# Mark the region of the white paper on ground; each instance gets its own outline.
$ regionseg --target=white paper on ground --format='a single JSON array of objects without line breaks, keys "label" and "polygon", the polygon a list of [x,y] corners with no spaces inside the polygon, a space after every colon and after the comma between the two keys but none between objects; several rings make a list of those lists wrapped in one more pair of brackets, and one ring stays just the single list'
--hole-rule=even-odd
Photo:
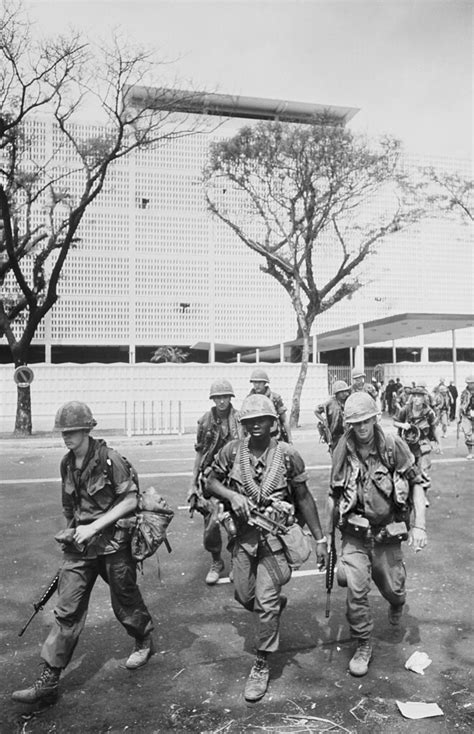
[{"label": "white paper on ground", "polygon": [[405,664],[405,668],[419,674],[424,675],[424,669],[430,665],[432,661],[427,654],[423,652],[415,651],[408,659]]},{"label": "white paper on ground", "polygon": [[410,719],[419,719],[442,715],[444,713],[436,703],[414,702],[404,702],[396,701],[397,706],[404,717]]}]

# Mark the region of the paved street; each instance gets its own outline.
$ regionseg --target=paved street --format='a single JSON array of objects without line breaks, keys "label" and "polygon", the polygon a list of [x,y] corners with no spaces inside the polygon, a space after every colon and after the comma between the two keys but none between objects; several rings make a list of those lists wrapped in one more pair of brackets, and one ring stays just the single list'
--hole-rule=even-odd
[{"label": "paved street", "polygon": [[[19,441],[1,440],[2,470],[0,485],[2,554],[0,560],[3,605],[0,680],[0,731],[4,734],[95,732],[147,734],[154,732],[312,732],[331,731],[436,734],[474,730],[472,595],[472,510],[473,462],[466,462],[462,439],[457,447],[454,427],[450,427],[442,456],[434,456],[432,502],[428,511],[429,547],[418,555],[405,548],[408,577],[408,608],[401,633],[389,630],[385,603],[375,590],[371,600],[376,620],[374,657],[367,676],[357,680],[346,672],[351,652],[344,612],[345,590],[334,587],[330,620],[326,621],[324,576],[315,573],[314,556],[287,585],[289,603],[282,620],[281,649],[271,660],[271,683],[266,697],[257,705],[246,705],[241,692],[252,661],[253,625],[251,615],[233,601],[232,586],[226,578],[214,588],[203,584],[209,559],[202,547],[202,519],[198,516],[191,520],[184,505],[193,459],[193,437],[106,437],[109,443],[128,457],[138,469],[143,486],[156,485],[177,511],[168,535],[174,552],[159,551],[159,566],[156,557],[145,562],[141,588],[155,620],[156,654],[145,668],[132,673],[123,666],[132,644],[112,615],[106,585],[98,581],[92,597],[88,620],[73,661],[62,678],[60,699],[56,706],[39,710],[10,702],[10,691],[28,684],[38,673],[40,645],[52,620],[53,599],[35,619],[21,639],[17,634],[33,609],[32,605],[55,572],[61,555],[52,536],[63,526],[59,502],[58,464],[63,452],[61,440],[47,436]],[[310,485],[324,517],[330,457],[312,426],[295,431],[295,442],[309,467]],[[445,715],[415,722],[401,717],[395,701],[437,702]],[[423,676],[406,670],[403,664],[415,650],[426,652],[432,661]]]}]

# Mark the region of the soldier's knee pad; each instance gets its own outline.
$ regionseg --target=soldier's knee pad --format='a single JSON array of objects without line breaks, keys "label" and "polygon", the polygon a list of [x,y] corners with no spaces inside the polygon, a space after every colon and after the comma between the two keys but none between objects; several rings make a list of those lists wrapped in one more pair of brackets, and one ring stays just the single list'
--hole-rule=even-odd
[{"label": "soldier's knee pad", "polygon": [[337,565],[336,572],[336,577],[338,585],[342,587],[347,587],[347,577],[345,568],[343,563],[339,562]]}]

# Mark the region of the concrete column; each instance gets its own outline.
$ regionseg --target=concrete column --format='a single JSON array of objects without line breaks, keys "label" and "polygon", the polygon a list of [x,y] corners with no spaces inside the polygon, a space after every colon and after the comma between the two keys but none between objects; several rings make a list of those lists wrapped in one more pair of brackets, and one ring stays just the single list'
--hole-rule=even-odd
[{"label": "concrete column", "polygon": [[214,342],[210,342],[208,355],[209,353],[209,363],[214,364],[215,362],[215,344]]},{"label": "concrete column", "polygon": [[429,362],[429,350],[427,346],[423,346],[422,348],[421,346],[420,358],[420,362]]},{"label": "concrete column", "polygon": [[393,340],[392,343],[392,363],[395,364],[396,364],[396,349],[395,340]]},{"label": "concrete column", "polygon": [[313,333],[312,340],[312,361],[314,364],[319,363],[319,355],[317,347],[317,336]]},{"label": "concrete column", "polygon": [[237,353],[236,358],[237,363],[240,363],[241,361],[241,353]]},{"label": "concrete column", "polygon": [[136,362],[136,354],[135,345],[130,344],[129,347],[129,364],[135,364]]},{"label": "concrete column", "polygon": [[355,359],[354,357],[355,366],[363,370],[365,369],[364,348],[364,326],[362,322],[359,326],[359,343],[355,350]]},{"label": "concrete column", "polygon": [[457,360],[456,337],[456,333],[454,329],[452,331],[452,352],[453,374],[453,379],[456,386],[457,383]]},{"label": "concrete column", "polygon": [[256,356],[255,360],[257,364],[258,363],[260,362],[260,351],[257,347],[256,352]]},{"label": "concrete column", "polygon": [[284,363],[285,361],[285,347],[284,343],[280,343],[280,363]]}]

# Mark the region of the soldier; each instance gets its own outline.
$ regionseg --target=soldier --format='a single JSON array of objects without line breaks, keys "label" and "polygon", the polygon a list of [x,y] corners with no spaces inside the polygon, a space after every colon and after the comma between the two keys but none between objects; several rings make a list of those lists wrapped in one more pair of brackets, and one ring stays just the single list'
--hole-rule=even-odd
[{"label": "soldier", "polygon": [[459,423],[465,437],[465,442],[468,452],[465,459],[472,460],[473,456],[472,452],[474,443],[473,438],[474,408],[474,375],[470,375],[466,377],[466,387],[462,392],[460,398]]},{"label": "soldier", "polygon": [[64,562],[60,571],[57,603],[54,611],[55,623],[42,647],[43,671],[32,687],[12,693],[13,700],[24,703],[54,703],[57,699],[60,674],[70,661],[85,623],[91,591],[99,574],[108,583],[112,606],[115,616],[135,642],[135,646],[125,665],[129,670],[144,666],[153,652],[152,632],[153,622],[143,600],[136,581],[136,562],[132,559],[129,532],[115,525],[119,519],[132,514],[136,510],[138,489],[132,478],[129,466],[117,452],[108,448],[103,440],[92,438],[89,434],[96,423],[88,406],[81,402],[71,401],[62,406],[56,414],[55,430],[61,431],[68,453],[63,457],[60,467],[63,511],[69,528],[73,530],[68,540],[63,537]]},{"label": "soldier", "polygon": [[370,384],[365,382],[366,375],[363,369],[358,367],[354,367],[351,372],[351,376],[352,382],[350,389],[352,394],[353,393],[362,391],[368,393],[375,401],[377,396],[377,392],[375,388]]},{"label": "soldier", "polygon": [[443,383],[438,385],[434,392],[434,407],[438,423],[441,428],[441,434],[442,438],[446,438],[448,423],[449,425],[449,414],[450,414],[452,398],[447,386]]},{"label": "soldier", "polygon": [[275,408],[276,413],[278,417],[278,426],[277,437],[285,442],[292,443],[291,431],[286,408],[280,395],[270,390],[269,384],[270,382],[267,372],[261,368],[255,368],[251,374],[250,381],[253,386],[249,394],[259,394],[267,396],[272,402]]},{"label": "soldier", "polygon": [[199,419],[195,447],[196,452],[192,475],[192,480],[187,499],[190,505],[190,512],[197,510],[204,518],[204,527],[203,540],[204,548],[213,556],[210,568],[205,579],[206,584],[211,585],[216,584],[224,568],[224,563],[221,556],[222,552],[222,541],[220,524],[217,517],[217,502],[211,498],[205,498],[203,494],[204,481],[214,458],[220,448],[229,441],[241,437],[242,431],[237,418],[237,413],[232,404],[232,399],[235,395],[231,383],[224,379],[218,379],[213,382],[210,389],[209,399],[214,401],[214,406]]},{"label": "soldier", "polygon": [[278,650],[280,616],[287,603],[286,597],[281,594],[281,588],[292,576],[280,537],[252,523],[252,514],[255,510],[278,517],[281,524],[292,521],[296,513],[304,520],[316,541],[316,553],[319,567],[324,568],[327,558],[327,544],[322,532],[315,502],[307,487],[305,466],[300,454],[290,445],[279,441],[271,434],[278,416],[271,400],[265,396],[254,394],[245,398],[239,416],[248,434],[243,440],[230,442],[216,456],[207,484],[208,491],[224,503],[235,522],[231,544],[233,560],[235,598],[246,609],[255,613],[258,620],[258,629],[256,637],[256,657],[245,686],[245,698],[249,701],[259,700],[266,693],[269,677],[268,654]]},{"label": "soldier", "polygon": [[333,396],[327,401],[317,406],[313,413],[320,422],[323,430],[326,436],[326,443],[328,443],[331,455],[344,432],[343,410],[345,402],[350,393],[350,388],[344,380],[336,380],[333,386]]},{"label": "soldier", "polygon": [[458,391],[454,381],[450,381],[448,388],[451,395],[451,405],[449,419],[450,421],[454,421],[456,416],[456,411],[458,395]]},{"label": "soldier", "polygon": [[423,384],[418,383],[411,391],[411,395],[406,405],[397,412],[393,422],[394,426],[398,428],[400,434],[408,445],[420,472],[425,493],[431,488],[431,480],[430,475],[432,442],[434,443],[436,453],[440,453],[439,432],[435,413],[429,404],[429,394]]},{"label": "soldier", "polygon": [[[360,392],[350,395],[344,406],[344,418],[350,428],[340,440],[334,453],[330,484],[329,503],[330,533],[334,522],[340,528],[342,537],[341,557],[338,566],[337,579],[340,586],[347,586],[346,611],[352,637],[357,641],[357,648],[349,664],[349,672],[356,677],[366,675],[373,652],[371,638],[374,621],[368,604],[371,578],[389,604],[388,615],[390,624],[399,626],[405,601],[405,583],[406,575],[400,541],[407,538],[415,551],[425,548],[427,540],[425,526],[425,498],[418,470],[405,442],[397,436],[385,435],[377,419],[377,405],[369,395]],[[414,522],[408,534],[409,511],[414,510]]]}]

